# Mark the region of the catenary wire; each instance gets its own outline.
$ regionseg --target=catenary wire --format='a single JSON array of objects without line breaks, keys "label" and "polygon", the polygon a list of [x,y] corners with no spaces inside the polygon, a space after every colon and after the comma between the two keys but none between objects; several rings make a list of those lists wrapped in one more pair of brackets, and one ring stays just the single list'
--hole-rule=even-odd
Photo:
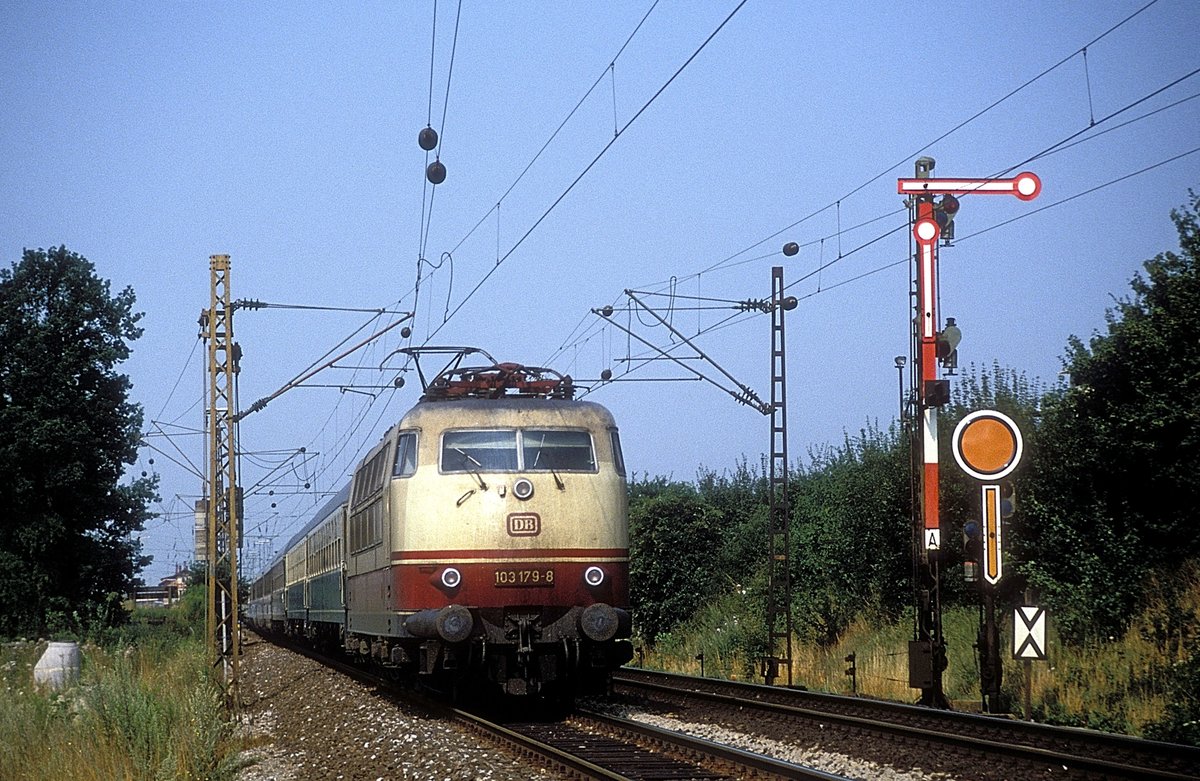
[{"label": "catenary wire", "polygon": [[502,265],[512,255],[599,161],[620,137],[657,99],[695,59],[749,0],[742,0],[681,66],[666,81],[626,123],[620,130],[587,165],[504,255],[484,275],[475,286],[457,305],[446,319],[425,340],[426,345],[449,322]]}]

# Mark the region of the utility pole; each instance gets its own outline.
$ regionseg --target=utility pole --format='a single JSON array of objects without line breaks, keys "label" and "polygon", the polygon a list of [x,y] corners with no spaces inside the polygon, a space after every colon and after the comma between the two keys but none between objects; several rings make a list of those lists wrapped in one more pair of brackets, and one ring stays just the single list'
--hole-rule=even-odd
[{"label": "utility pole", "polygon": [[915,162],[915,178],[898,180],[897,193],[909,196],[910,218],[917,247],[914,266],[915,308],[910,338],[913,361],[911,396],[919,413],[911,430],[913,451],[920,454],[920,467],[914,470],[919,488],[914,505],[914,563],[917,616],[913,639],[909,645],[909,687],[921,689],[920,704],[941,708],[950,707],[943,688],[943,673],[947,666],[946,645],[942,626],[940,554],[943,545],[939,511],[938,408],[950,402],[949,380],[939,378],[939,367],[954,368],[960,332],[951,320],[940,330],[938,315],[938,238],[948,241],[953,237],[953,220],[959,209],[958,196],[969,194],[1011,194],[1024,201],[1037,197],[1042,185],[1036,174],[1025,172],[1010,179],[936,179],[929,177],[936,164],[933,158],[921,157]]},{"label": "utility pole", "polygon": [[238,688],[240,647],[238,577],[238,555],[241,542],[241,491],[237,481],[236,414],[235,376],[239,369],[240,348],[233,340],[233,313],[229,285],[229,255],[212,255],[210,259],[211,296],[209,309],[202,311],[200,319],[201,330],[208,347],[208,394],[207,424],[208,466],[206,486],[207,510],[207,600],[206,627],[211,664],[221,667],[219,681],[224,691],[227,708],[236,713],[240,705]]}]

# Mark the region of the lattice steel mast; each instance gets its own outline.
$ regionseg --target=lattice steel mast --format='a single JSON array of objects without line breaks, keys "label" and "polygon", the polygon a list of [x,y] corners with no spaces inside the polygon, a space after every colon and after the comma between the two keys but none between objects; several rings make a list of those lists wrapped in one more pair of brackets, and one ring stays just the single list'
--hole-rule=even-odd
[{"label": "lattice steel mast", "polygon": [[[767,684],[771,685],[779,674],[779,664],[786,666],[787,685],[792,685],[792,638],[793,624],[791,607],[790,558],[790,506],[788,498],[788,468],[786,395],[785,310],[795,307],[795,302],[784,298],[783,267],[772,268],[771,329],[772,335],[771,358],[771,450],[769,476],[769,571],[767,614],[768,646],[763,675]],[[784,656],[776,656],[781,643]]]},{"label": "lattice steel mast", "polygon": [[207,423],[208,467],[206,484],[208,540],[206,631],[212,665],[221,667],[220,679],[229,709],[237,711],[239,703],[239,661],[240,651],[238,573],[238,553],[240,545],[240,491],[237,480],[235,378],[240,351],[233,339],[233,314],[229,286],[229,255],[212,255],[210,259],[211,281],[210,308],[201,313],[202,332],[208,347],[208,396]]}]

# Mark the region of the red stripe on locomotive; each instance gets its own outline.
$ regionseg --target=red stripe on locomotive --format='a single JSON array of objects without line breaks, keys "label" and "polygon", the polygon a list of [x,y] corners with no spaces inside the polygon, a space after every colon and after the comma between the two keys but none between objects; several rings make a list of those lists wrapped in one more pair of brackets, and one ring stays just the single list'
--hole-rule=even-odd
[{"label": "red stripe on locomotive", "polygon": [[[628,607],[628,566],[627,551],[590,551],[595,556],[587,561],[546,561],[558,557],[578,558],[574,551],[537,551],[515,560],[512,551],[495,551],[496,556],[485,556],[479,551],[440,552],[438,563],[398,563],[391,566],[397,610],[404,611],[457,604],[472,607],[503,607],[545,605],[584,606],[599,602],[621,607]],[[599,566],[605,573],[604,581],[597,586],[587,585],[584,573],[592,566]],[[460,581],[454,589],[444,585],[442,574],[450,566],[460,573]],[[404,555],[424,559],[434,558],[430,553]],[[620,558],[605,562],[604,558]]]}]

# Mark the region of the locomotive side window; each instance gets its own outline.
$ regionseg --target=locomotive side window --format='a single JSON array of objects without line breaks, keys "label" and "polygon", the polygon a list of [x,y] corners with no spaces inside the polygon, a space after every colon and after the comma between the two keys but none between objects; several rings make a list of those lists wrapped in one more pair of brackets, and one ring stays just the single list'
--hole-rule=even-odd
[{"label": "locomotive side window", "polygon": [[442,472],[503,471],[514,471],[518,469],[516,431],[448,431],[443,436],[441,466]]},{"label": "locomotive side window", "polygon": [[357,505],[369,498],[383,486],[386,454],[386,450],[380,450],[359,468],[355,474],[352,505]]},{"label": "locomotive side window", "polygon": [[353,511],[348,523],[350,552],[355,553],[381,543],[383,536],[382,511],[382,497],[379,492],[383,485],[386,471],[388,450],[384,447],[377,452],[355,472],[352,505]]},{"label": "locomotive side window", "polygon": [[416,473],[416,455],[417,437],[416,432],[404,432],[399,435],[393,469],[393,477],[409,477]]},{"label": "locomotive side window", "polygon": [[522,451],[522,460],[525,471],[595,471],[596,466],[592,446],[591,437],[587,431],[573,430],[551,430],[525,429],[521,431]]}]

